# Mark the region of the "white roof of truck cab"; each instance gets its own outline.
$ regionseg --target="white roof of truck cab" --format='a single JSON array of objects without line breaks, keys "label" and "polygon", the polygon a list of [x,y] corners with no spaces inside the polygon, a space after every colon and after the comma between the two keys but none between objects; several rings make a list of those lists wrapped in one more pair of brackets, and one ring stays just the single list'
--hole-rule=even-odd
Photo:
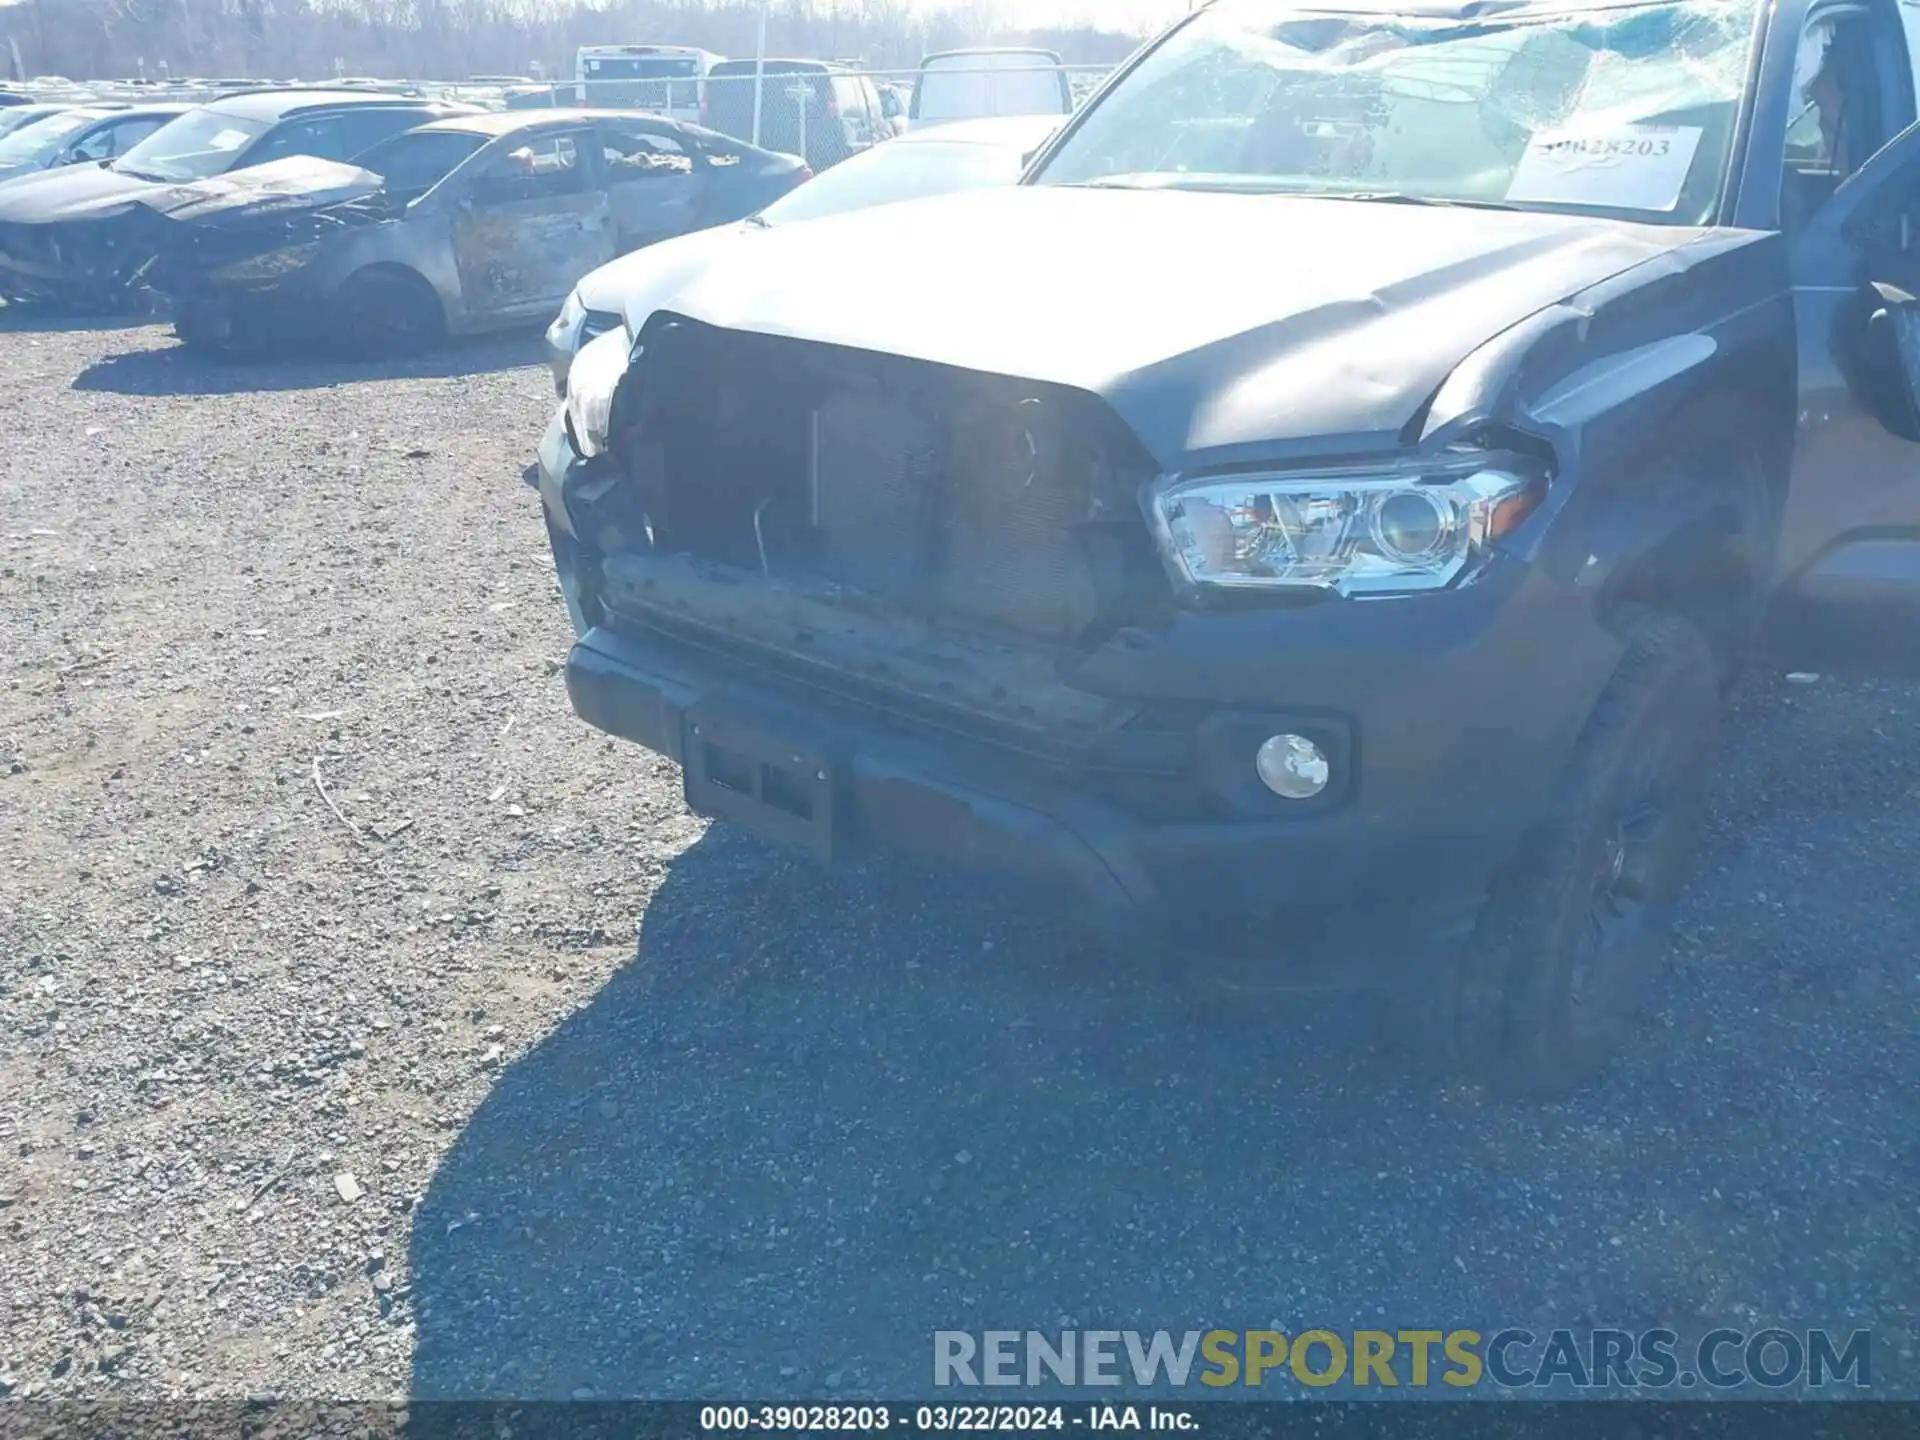
[{"label": "white roof of truck cab", "polygon": [[920,64],[923,69],[952,61],[958,69],[965,62],[990,61],[997,58],[1018,59],[1030,62],[1037,61],[1047,65],[1060,65],[1060,58],[1057,52],[1033,47],[977,47],[938,52],[927,55]]}]

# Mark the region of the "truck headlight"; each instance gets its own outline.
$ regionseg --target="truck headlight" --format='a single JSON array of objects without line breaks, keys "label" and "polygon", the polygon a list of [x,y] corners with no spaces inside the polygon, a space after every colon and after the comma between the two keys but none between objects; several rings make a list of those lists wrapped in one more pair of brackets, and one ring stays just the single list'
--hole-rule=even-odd
[{"label": "truck headlight", "polygon": [[1343,472],[1254,473],[1174,481],[1151,493],[1148,505],[1164,558],[1176,581],[1188,587],[1248,590],[1308,589],[1360,596],[1425,592],[1465,582],[1486,564],[1494,542],[1517,527],[1545,494],[1544,474],[1519,457],[1478,455],[1412,465]]},{"label": "truck headlight", "polygon": [[567,396],[564,407],[568,437],[582,459],[599,455],[607,443],[615,394],[631,363],[632,342],[624,326],[593,339],[579,350],[568,372]]},{"label": "truck headlight", "polygon": [[545,337],[548,343],[560,351],[571,353],[578,348],[586,315],[585,307],[576,289],[569,293],[558,315],[548,328]]}]

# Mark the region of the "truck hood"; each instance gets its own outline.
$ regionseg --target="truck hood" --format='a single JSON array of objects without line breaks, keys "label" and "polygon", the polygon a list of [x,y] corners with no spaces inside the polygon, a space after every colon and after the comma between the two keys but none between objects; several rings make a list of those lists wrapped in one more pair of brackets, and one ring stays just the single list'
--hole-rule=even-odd
[{"label": "truck hood", "polygon": [[107,217],[127,210],[134,199],[157,188],[156,183],[88,163],[32,173],[0,183],[0,222],[37,224]]},{"label": "truck hood", "polygon": [[1262,195],[1053,187],[1019,187],[957,194],[772,228],[733,227],[701,246],[681,247],[632,276],[624,310],[633,329],[663,309],[714,325],[798,338],[1078,388],[1102,396],[1168,470],[1234,459],[1264,449],[1387,449],[1455,366],[1489,338],[1558,300],[1700,237],[1701,231],[1558,215]]},{"label": "truck hood", "polygon": [[574,288],[585,309],[613,314],[625,312],[631,300],[672,288],[705,262],[716,247],[754,230],[751,224],[737,223],[668,238],[621,256],[589,272]]},{"label": "truck hood", "polygon": [[185,223],[227,224],[316,210],[366,197],[379,191],[385,183],[380,175],[351,165],[312,157],[294,156],[192,183],[158,187],[139,197],[140,203],[168,218]]}]

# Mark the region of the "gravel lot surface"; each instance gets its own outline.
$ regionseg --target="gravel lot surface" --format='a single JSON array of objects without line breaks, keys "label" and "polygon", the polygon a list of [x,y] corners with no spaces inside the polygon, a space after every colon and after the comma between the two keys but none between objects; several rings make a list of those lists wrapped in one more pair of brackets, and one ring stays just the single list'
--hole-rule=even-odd
[{"label": "gravel lot surface", "polygon": [[1915,1394],[1920,1142],[1915,1039],[1920,687],[1760,678],[1733,715],[1709,849],[1656,1023],[1608,1081],[1569,1106],[1523,1110],[1418,1079],[1375,1040],[1364,1000],[1237,996],[1065,947],[996,896],[883,866],[832,879],[683,811],[674,768],[578,725],[556,670],[569,642],[532,496],[518,480],[551,399],[524,339],[377,370],[324,364],[228,369],[186,356],[159,329],[43,330],[0,323],[0,533],[0,1384],[17,1395],[908,1396],[927,1390],[935,1328],[1454,1325],[1872,1326],[1876,1390]]}]

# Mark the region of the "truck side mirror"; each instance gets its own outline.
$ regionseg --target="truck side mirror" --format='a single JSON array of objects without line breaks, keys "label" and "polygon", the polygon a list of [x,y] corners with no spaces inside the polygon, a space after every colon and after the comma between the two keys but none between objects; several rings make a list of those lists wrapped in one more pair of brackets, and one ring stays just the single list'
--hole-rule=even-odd
[{"label": "truck side mirror", "polygon": [[1884,427],[1905,440],[1920,442],[1920,298],[1892,285],[1876,283],[1868,288],[1867,315],[1861,346],[1862,380],[1866,398]]}]

